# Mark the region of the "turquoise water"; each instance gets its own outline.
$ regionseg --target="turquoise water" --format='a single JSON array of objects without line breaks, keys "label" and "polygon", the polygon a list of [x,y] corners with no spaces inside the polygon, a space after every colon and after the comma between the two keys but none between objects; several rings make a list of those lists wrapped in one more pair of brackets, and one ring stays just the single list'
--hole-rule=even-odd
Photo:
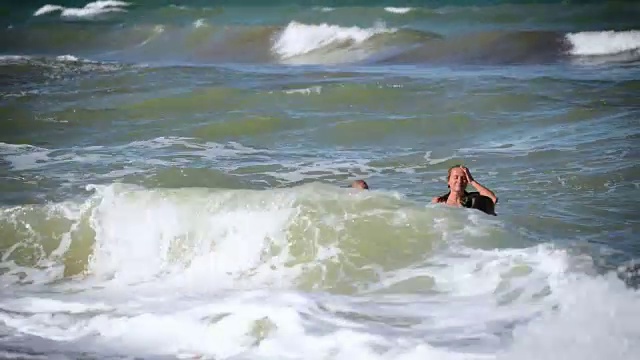
[{"label": "turquoise water", "polygon": [[[31,2],[0,7],[0,228],[0,350],[5,357],[37,358],[386,359],[634,359],[640,348],[637,286],[638,226],[640,78],[640,6],[630,2],[585,3],[563,2],[299,2],[244,3],[191,1],[99,2]],[[465,163],[477,180],[498,194],[497,216],[430,204],[431,197],[445,193],[447,168]],[[354,179],[366,179],[372,190],[363,192],[344,188]]]}]

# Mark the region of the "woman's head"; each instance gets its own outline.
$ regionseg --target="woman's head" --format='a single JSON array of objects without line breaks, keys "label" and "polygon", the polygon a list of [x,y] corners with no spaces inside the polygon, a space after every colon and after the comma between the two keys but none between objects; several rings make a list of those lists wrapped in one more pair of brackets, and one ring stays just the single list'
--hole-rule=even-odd
[{"label": "woman's head", "polygon": [[460,165],[456,165],[449,168],[448,173],[447,179],[448,187],[454,192],[465,192],[468,181],[464,171]]}]

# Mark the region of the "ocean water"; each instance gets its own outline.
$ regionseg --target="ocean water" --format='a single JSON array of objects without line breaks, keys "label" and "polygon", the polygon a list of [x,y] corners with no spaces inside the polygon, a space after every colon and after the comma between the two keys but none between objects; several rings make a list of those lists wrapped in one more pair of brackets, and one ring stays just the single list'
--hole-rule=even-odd
[{"label": "ocean water", "polygon": [[[494,359],[636,359],[640,351],[640,224],[640,6],[637,2],[413,1],[75,1],[49,0],[0,3],[0,357],[14,359]],[[447,168],[464,163],[476,179],[498,194],[497,218],[472,210],[429,204],[432,197],[445,193]],[[345,188],[355,179],[367,180],[371,191]]]}]

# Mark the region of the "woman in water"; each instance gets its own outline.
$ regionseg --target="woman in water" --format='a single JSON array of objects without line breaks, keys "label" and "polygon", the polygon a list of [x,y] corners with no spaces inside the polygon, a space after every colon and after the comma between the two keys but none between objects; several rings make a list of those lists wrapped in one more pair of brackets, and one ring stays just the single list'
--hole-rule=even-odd
[{"label": "woman in water", "polygon": [[[432,203],[444,203],[451,206],[473,208],[481,210],[488,214],[495,215],[495,205],[498,200],[495,194],[490,190],[474,180],[467,168],[461,165],[456,165],[448,169],[447,184],[448,182],[449,192],[441,196],[432,198]],[[467,192],[466,188],[470,183],[478,192]]]}]

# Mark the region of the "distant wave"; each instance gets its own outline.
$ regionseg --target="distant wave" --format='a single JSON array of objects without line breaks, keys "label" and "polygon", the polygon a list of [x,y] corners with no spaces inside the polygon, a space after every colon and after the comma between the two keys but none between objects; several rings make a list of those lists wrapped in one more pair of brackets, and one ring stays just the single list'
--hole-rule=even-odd
[{"label": "distant wave", "polygon": [[629,31],[595,31],[570,33],[565,36],[571,45],[570,53],[574,55],[584,56],[612,55],[632,51],[636,51],[640,50],[640,31],[635,30]]},{"label": "distant wave", "polygon": [[388,29],[383,24],[379,24],[375,27],[371,28],[347,27],[325,24],[315,25],[309,25],[296,22],[291,22],[281,33],[277,38],[273,45],[272,50],[282,59],[288,59],[298,56],[315,52],[321,49],[330,47],[342,49],[344,54],[342,61],[356,60],[354,57],[356,50],[352,45],[358,45],[378,34],[390,33],[395,31],[395,29]]},{"label": "distant wave", "polygon": [[[81,74],[93,74],[111,72],[121,69],[126,65],[109,62],[100,62],[81,58],[69,54],[49,57],[36,56],[8,55],[0,56],[0,98],[5,97],[9,97],[20,96],[26,92],[24,86],[30,84],[75,76]],[[4,125],[3,123],[0,127],[0,134]]]},{"label": "distant wave", "polygon": [[[368,26],[343,26],[326,22],[315,23],[292,21],[283,26],[261,25],[221,25],[208,18],[199,17],[188,23],[178,25],[157,23],[129,25],[115,27],[93,24],[80,33],[73,23],[46,23],[33,27],[22,27],[0,30],[0,45],[7,55],[48,55],[57,56],[69,53],[91,59],[137,63],[155,62],[209,64],[224,62],[251,63],[318,64],[343,64],[356,63],[364,65],[381,64],[540,64],[596,58],[600,63],[639,61],[640,57],[640,30],[620,31],[576,32],[497,30],[460,33],[445,36],[441,34],[404,27],[387,26],[383,21]],[[104,2],[101,6],[114,6],[123,2]]]},{"label": "distant wave", "polygon": [[43,6],[36,11],[32,16],[40,16],[59,11],[61,17],[74,18],[91,18],[101,14],[112,12],[127,12],[122,8],[130,5],[130,3],[112,0],[100,0],[86,4],[83,8],[69,8],[59,5],[54,5],[48,4]]},{"label": "distant wave", "polygon": [[409,12],[413,9],[409,7],[385,7],[384,10],[391,13],[400,14],[404,14]]}]

